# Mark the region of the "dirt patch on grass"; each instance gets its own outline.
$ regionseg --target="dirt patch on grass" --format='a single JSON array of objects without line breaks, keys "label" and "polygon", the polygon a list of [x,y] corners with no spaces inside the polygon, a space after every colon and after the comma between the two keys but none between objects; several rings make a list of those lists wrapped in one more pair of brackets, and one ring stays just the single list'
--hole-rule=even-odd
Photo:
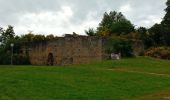
[{"label": "dirt patch on grass", "polygon": [[136,71],[125,69],[109,69],[107,70],[116,71],[126,72],[133,73],[144,74],[158,76],[166,77],[170,78],[170,75],[168,74],[162,74],[158,73],[146,72]]},{"label": "dirt patch on grass", "polygon": [[158,93],[148,95],[140,97],[133,99],[134,100],[170,100],[170,90],[165,90],[163,91],[162,91]]}]

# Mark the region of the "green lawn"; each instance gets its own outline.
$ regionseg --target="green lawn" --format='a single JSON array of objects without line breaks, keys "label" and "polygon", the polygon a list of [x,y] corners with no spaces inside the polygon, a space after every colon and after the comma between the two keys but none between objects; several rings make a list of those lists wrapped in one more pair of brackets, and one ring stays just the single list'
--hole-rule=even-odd
[{"label": "green lawn", "polygon": [[[117,61],[105,61],[98,63],[84,65],[56,66],[50,67],[52,66],[8,66],[0,65],[0,100],[55,100],[59,99],[74,100],[83,100],[81,99],[88,100],[126,100],[137,99],[160,92],[161,91],[166,91],[170,90],[170,61],[153,59],[151,58],[140,57],[138,58],[134,58],[124,59]],[[164,98],[160,96],[156,99]],[[166,95],[170,95],[170,93]]]}]

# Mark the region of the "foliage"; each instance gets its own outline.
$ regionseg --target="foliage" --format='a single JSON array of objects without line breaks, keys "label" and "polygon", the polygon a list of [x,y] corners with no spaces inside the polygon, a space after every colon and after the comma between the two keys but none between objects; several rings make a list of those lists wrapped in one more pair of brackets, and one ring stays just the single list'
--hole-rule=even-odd
[{"label": "foliage", "polygon": [[170,27],[170,0],[166,0],[168,1],[166,2],[167,8],[165,9],[166,13],[161,23],[164,27]]},{"label": "foliage", "polygon": [[0,64],[10,64],[12,51],[11,48],[10,44],[12,43],[14,44],[13,51],[14,56],[13,57],[13,64],[18,64],[16,65],[22,64],[22,65],[26,64],[30,64],[29,58],[29,54],[22,54],[21,56],[21,50],[22,46],[30,42],[35,42],[44,41],[56,38],[52,35],[49,35],[45,37],[44,35],[38,34],[40,35],[35,35],[31,32],[30,32],[27,34],[19,36],[15,36],[15,33],[12,26],[10,24],[6,30],[5,30],[2,28],[0,28]]},{"label": "foliage", "polygon": [[53,34],[48,35],[46,36],[46,40],[51,40],[55,38]]},{"label": "foliage", "polygon": [[126,20],[122,20],[117,22],[112,24],[111,29],[111,33],[118,33],[115,35],[126,34],[134,31],[134,27],[131,23],[131,22]]},{"label": "foliage", "polygon": [[11,59],[11,50],[10,45],[14,40],[15,34],[12,26],[10,24],[5,31],[3,28],[0,28],[0,41],[1,39],[0,43],[1,41],[0,50],[0,64],[10,64],[11,62],[10,63]]},{"label": "foliage", "polygon": [[0,38],[1,46],[4,45],[8,44],[8,42],[14,38],[15,34],[13,28],[13,26],[9,25],[7,29],[5,30],[2,28],[0,28]]},{"label": "foliage", "polygon": [[40,35],[36,35],[33,37],[33,41],[36,42],[41,41],[45,41],[46,39],[47,38],[43,35],[39,34]]},{"label": "foliage", "polygon": [[127,20],[121,12],[118,13],[114,11],[112,11],[108,14],[107,12],[104,13],[103,18],[101,22],[97,28],[97,34],[101,36],[107,36],[115,34],[117,35],[130,33],[130,32],[134,31],[134,27],[129,20]]},{"label": "foliage", "polygon": [[157,58],[162,59],[169,59],[170,61],[170,47],[154,47],[156,48],[153,47],[151,48],[145,52],[145,55],[148,56]]},{"label": "foliage", "polygon": [[1,45],[3,40],[2,36],[3,32],[3,28],[0,27],[0,44],[1,42],[0,46]]},{"label": "foliage", "polygon": [[110,29],[105,26],[101,27],[98,27],[97,30],[97,35],[102,37],[106,37],[110,36]]},{"label": "foliage", "polygon": [[14,56],[20,53],[21,46],[23,42],[21,37],[17,36],[15,36],[15,33],[12,26],[9,25],[7,29],[5,31],[2,27],[1,30],[1,35],[0,35],[2,39],[2,45],[0,45],[0,55],[1,53],[0,60],[0,64],[11,64],[11,58],[12,52],[10,44],[12,43],[14,44],[13,51],[13,55],[14,53],[13,59],[14,63],[12,64],[16,64],[15,61],[16,60],[21,64],[25,64],[21,62],[24,61],[29,61],[24,59],[25,58],[17,59],[17,56]]},{"label": "foliage", "polygon": [[148,34],[147,35],[148,31],[145,27],[139,27],[137,30],[138,34],[139,32],[140,38],[141,39],[147,38],[146,37]]},{"label": "foliage", "polygon": [[1,48],[0,51],[0,63],[1,65],[10,64],[11,62],[11,52],[9,50],[7,51],[3,48]]},{"label": "foliage", "polygon": [[153,44],[154,46],[165,45],[164,36],[163,37],[164,33],[164,29],[162,25],[160,24],[154,24],[156,25],[152,26],[149,30],[151,37],[153,40]]},{"label": "foliage", "polygon": [[147,29],[144,27],[139,27],[137,30],[138,35],[139,33],[139,40],[143,40],[141,41],[143,42],[145,49],[151,48],[149,47],[153,46],[154,42],[153,44],[153,38],[149,32],[148,29]]},{"label": "foliage", "polygon": [[95,36],[96,34],[95,30],[92,28],[87,29],[89,30],[85,30],[85,33],[89,36]]},{"label": "foliage", "polygon": [[121,53],[121,56],[126,57],[130,57],[134,54],[131,53],[133,52],[130,42],[128,40],[116,38],[108,38],[107,41],[107,47],[105,48],[107,48],[106,52],[110,54],[113,53]]},{"label": "foliage", "polygon": [[164,42],[165,45],[170,46],[170,0],[167,0],[166,4],[167,6],[166,10],[165,8],[166,13],[161,23],[162,28],[163,29],[159,31],[162,31],[162,34]]},{"label": "foliage", "polygon": [[[45,41],[46,39],[47,38],[43,35],[39,34],[40,35],[34,35],[33,33],[29,33],[21,36],[21,41],[24,42],[32,42]],[[49,36],[48,37],[49,39]],[[51,37],[52,39],[52,36]]]},{"label": "foliage", "polygon": [[21,41],[24,42],[32,42],[34,38],[34,34],[30,33],[26,34],[21,36]]},{"label": "foliage", "polygon": [[29,55],[24,55],[18,54],[14,54],[13,59],[13,64],[18,65],[30,65],[30,62]]},{"label": "foliage", "polygon": [[138,32],[133,32],[129,33],[125,35],[120,35],[121,38],[123,38],[131,40],[140,40],[140,37]]}]

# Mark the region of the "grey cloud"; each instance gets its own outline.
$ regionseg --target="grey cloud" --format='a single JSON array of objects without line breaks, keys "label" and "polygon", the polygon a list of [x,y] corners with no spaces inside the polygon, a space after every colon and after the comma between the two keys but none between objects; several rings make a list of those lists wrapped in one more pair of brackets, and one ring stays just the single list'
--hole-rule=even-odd
[{"label": "grey cloud", "polygon": [[[17,27],[20,19],[23,15],[30,13],[49,12],[56,12],[60,11],[62,6],[70,6],[73,12],[74,13],[72,19],[71,17],[70,22],[73,26],[76,25],[81,24],[90,16],[88,15],[94,12],[95,13],[91,15],[92,19],[97,20],[99,24],[104,12],[109,12],[107,11],[114,10],[119,11],[121,7],[126,5],[129,4],[132,10],[131,12],[125,12],[124,15],[129,19],[136,25],[140,26],[142,22],[142,21],[151,20],[147,17],[152,16],[157,16],[153,18],[155,18],[160,17],[158,18],[162,18],[164,15],[165,4],[166,0],[146,0],[148,1],[142,0],[93,0],[0,0],[0,26],[11,24]],[[154,24],[152,21],[147,25],[143,25],[148,27]],[[68,25],[63,25],[63,29],[64,29],[68,28],[66,26]]]}]

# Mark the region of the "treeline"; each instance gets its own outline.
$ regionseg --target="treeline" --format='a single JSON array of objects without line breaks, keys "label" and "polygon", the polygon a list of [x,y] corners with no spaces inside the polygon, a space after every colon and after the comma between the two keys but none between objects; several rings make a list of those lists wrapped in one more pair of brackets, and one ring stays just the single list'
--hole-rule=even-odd
[{"label": "treeline", "polygon": [[[145,52],[144,52],[140,54],[159,58],[170,59],[170,0],[166,0],[168,1],[166,2],[167,8],[165,9],[166,13],[163,19],[160,24],[157,24],[157,23],[150,28],[141,27],[135,28],[133,24],[120,12],[112,11],[109,13],[104,13],[102,21],[100,22],[98,28],[97,26],[96,31],[94,28],[90,28],[87,30],[85,30],[85,33],[90,36],[99,36],[109,38],[120,38],[124,40],[140,40],[143,42],[144,46]],[[126,47],[126,45],[123,46]],[[161,50],[159,49],[160,47],[161,49]],[[148,53],[149,51],[149,55]],[[165,57],[162,57],[163,56]]]},{"label": "treeline", "polygon": [[[12,26],[9,25],[7,29],[0,28],[0,64],[10,64],[11,62],[11,55],[13,54],[12,60],[13,62],[13,64],[30,64],[29,59],[29,58],[28,54],[24,55],[21,53],[21,49],[23,45],[30,42],[34,42],[45,41],[57,38],[55,36],[51,34],[46,36],[39,34],[40,35],[36,35],[31,32],[30,32],[27,34],[19,36],[16,35]],[[11,48],[11,44],[14,44],[14,46],[12,47]],[[12,51],[13,48],[13,52]]]}]

